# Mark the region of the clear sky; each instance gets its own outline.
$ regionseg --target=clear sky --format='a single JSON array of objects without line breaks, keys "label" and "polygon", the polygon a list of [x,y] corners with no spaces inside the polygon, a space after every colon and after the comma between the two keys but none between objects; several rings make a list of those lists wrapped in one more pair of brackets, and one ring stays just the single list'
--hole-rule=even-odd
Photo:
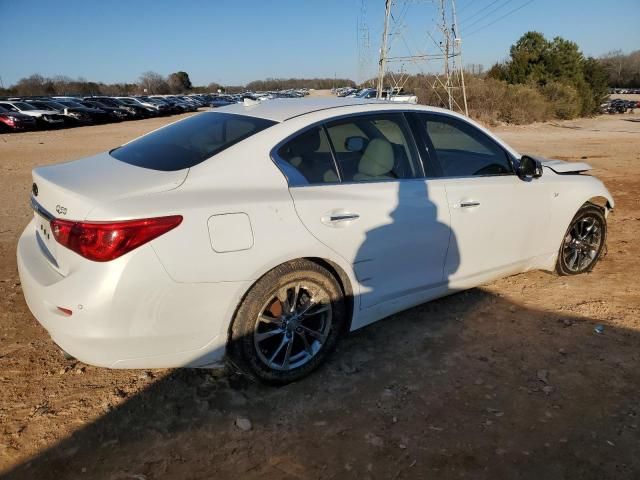
[{"label": "clear sky", "polygon": [[[0,0],[3,39],[0,43],[0,75],[5,87],[33,73],[51,76],[59,74],[107,82],[134,82],[143,71],[152,70],[165,75],[178,70],[187,71],[195,85],[205,85],[213,81],[226,85],[239,84],[268,77],[358,77],[358,22],[362,15],[361,0],[127,0]],[[510,45],[526,30],[539,30],[550,38],[559,35],[578,43],[586,55],[598,56],[614,49],[629,51],[640,48],[640,0],[456,0],[465,63],[484,64],[485,68],[507,56]],[[409,0],[406,28],[417,46],[433,28],[435,10],[433,1]],[[366,0],[366,21],[371,37],[371,65],[375,66],[384,11],[384,0]],[[403,0],[399,0],[396,15],[400,15]]]}]

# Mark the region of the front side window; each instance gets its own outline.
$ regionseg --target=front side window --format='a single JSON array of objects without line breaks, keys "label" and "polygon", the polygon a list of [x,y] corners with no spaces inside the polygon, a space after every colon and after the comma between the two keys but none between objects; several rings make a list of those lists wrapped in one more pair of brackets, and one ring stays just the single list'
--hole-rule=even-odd
[{"label": "front side window", "polygon": [[415,178],[421,176],[418,166],[418,159],[407,127],[402,114],[377,114],[352,117],[327,124],[327,131],[335,152],[336,161],[340,170],[341,177],[344,182],[364,182]]},{"label": "front side window", "polygon": [[483,176],[513,174],[513,169],[504,149],[482,132],[467,122],[446,115],[421,115],[421,128],[426,128],[426,133],[435,151],[435,155],[445,177]]},{"label": "front side window", "polygon": [[233,145],[267,128],[275,123],[269,120],[253,117],[215,112],[206,112],[188,118],[151,133],[111,151],[110,155],[115,158],[126,163],[140,167],[163,171],[174,171],[192,167]]}]

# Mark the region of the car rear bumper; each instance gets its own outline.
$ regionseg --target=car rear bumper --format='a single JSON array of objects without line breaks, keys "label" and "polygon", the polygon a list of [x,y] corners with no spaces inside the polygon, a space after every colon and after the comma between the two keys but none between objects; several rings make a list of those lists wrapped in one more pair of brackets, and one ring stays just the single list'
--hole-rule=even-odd
[{"label": "car rear bumper", "polygon": [[[93,365],[114,368],[158,368],[211,365],[221,361],[224,357],[229,323],[238,302],[247,285],[243,282],[227,282],[211,284],[185,284],[172,281],[161,265],[152,247],[145,245],[112,262],[102,263],[87,261],[66,276],[59,274],[44,256],[36,240],[35,228],[32,221],[24,231],[18,243],[17,261],[24,297],[31,312],[61,348],[81,361]],[[69,317],[57,307],[69,308],[73,312]]]}]

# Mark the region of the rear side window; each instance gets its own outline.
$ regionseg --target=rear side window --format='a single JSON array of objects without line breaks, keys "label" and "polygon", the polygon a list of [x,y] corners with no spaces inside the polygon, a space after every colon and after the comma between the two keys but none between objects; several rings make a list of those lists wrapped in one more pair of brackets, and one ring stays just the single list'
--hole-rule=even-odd
[{"label": "rear side window", "polygon": [[275,122],[259,118],[214,112],[207,112],[199,114],[156,131],[111,151],[110,155],[119,160],[132,165],[155,170],[172,171],[190,168],[198,164],[229,147],[273,125]]},{"label": "rear side window", "polygon": [[323,128],[319,127],[314,127],[299,135],[282,146],[277,153],[279,166],[288,179],[290,185],[298,185],[332,183],[337,183],[339,180],[330,146]]},{"label": "rear side window", "polygon": [[367,182],[416,178],[421,176],[417,156],[414,150],[410,132],[404,121],[403,114],[378,114],[352,117],[327,124],[327,131],[334,149],[342,180],[346,182]]}]

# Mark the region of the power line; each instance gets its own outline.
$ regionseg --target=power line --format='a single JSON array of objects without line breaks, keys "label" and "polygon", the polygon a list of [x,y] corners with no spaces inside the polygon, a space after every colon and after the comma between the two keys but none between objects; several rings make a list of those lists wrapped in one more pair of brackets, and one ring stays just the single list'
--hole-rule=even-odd
[{"label": "power line", "polygon": [[479,23],[486,18],[491,16],[492,14],[501,9],[513,1],[514,0],[505,0],[507,1],[501,4],[500,4],[496,7],[475,20],[470,24],[465,26],[467,28],[471,27]]},{"label": "power line", "polygon": [[470,0],[468,3],[461,8],[459,9],[458,13],[465,11],[473,4],[475,0]]},{"label": "power line", "polygon": [[465,36],[468,37],[477,33],[485,29],[501,20],[514,13],[515,13],[530,4],[536,0],[530,0],[522,5],[508,12],[502,16],[485,25],[474,30]]},{"label": "power line", "polygon": [[494,0],[492,2],[476,11],[476,12],[464,18],[462,18],[461,23],[468,21],[480,14],[484,12],[490,7],[502,0]]},{"label": "power line", "polygon": [[530,4],[536,0],[530,0],[522,5],[508,12],[500,17],[485,25],[474,30],[465,36],[473,35],[479,32],[500,21],[510,15],[520,10]]}]

